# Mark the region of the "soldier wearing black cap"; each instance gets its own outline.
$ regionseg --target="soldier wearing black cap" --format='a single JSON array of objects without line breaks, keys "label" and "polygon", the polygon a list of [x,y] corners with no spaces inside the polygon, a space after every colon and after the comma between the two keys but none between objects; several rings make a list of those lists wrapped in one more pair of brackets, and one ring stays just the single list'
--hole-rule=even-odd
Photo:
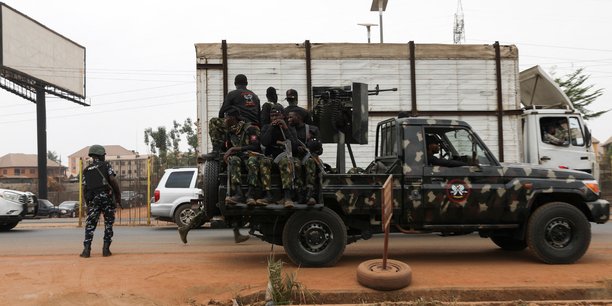
[{"label": "soldier wearing black cap", "polygon": [[312,116],[311,115],[309,111],[302,107],[298,106],[298,92],[294,89],[290,89],[286,91],[286,99],[289,105],[285,109],[285,113],[287,114],[292,111],[297,111],[301,112],[302,116],[303,119],[304,117],[304,122],[307,124],[313,124]]},{"label": "soldier wearing black cap", "polygon": [[299,141],[296,156],[303,168],[304,177],[305,185],[305,192],[300,192],[300,197],[298,201],[309,205],[313,205],[316,203],[314,191],[316,183],[317,167],[316,160],[323,150],[321,142],[317,139],[319,132],[318,128],[316,126],[304,123],[303,114],[296,109],[288,112],[288,122],[290,127],[296,135]]},{"label": "soldier wearing black cap", "polygon": [[[280,172],[283,192],[283,197],[282,202],[286,208],[293,207],[293,193],[300,184],[298,169],[299,165],[296,158],[292,158],[288,156],[284,143],[285,140],[290,140],[291,144],[291,155],[297,152],[298,141],[294,129],[290,129],[285,119],[284,108],[278,104],[271,108],[270,115],[271,123],[263,127],[261,140],[262,144],[265,148],[264,153],[269,159],[274,161],[278,166]],[[270,184],[270,175],[266,176],[262,175],[262,185],[266,186]],[[267,195],[258,201],[268,204],[271,200],[271,196]],[[269,161],[269,170],[273,164]]]},{"label": "soldier wearing black cap", "polygon": [[272,108],[276,105],[281,105],[279,104],[278,103],[278,96],[275,88],[273,87],[268,87],[266,93],[267,102],[266,102],[262,105],[261,114],[261,120],[260,122],[262,127],[270,123],[270,112]]},{"label": "soldier wearing black cap", "polygon": [[234,82],[236,89],[228,93],[220,109],[218,118],[211,118],[209,121],[209,133],[214,151],[220,152],[221,151],[225,141],[226,130],[222,119],[226,111],[232,107],[235,107],[239,110],[243,120],[258,126],[260,125],[260,101],[257,95],[245,87],[248,85],[247,77],[242,74],[237,74]]}]

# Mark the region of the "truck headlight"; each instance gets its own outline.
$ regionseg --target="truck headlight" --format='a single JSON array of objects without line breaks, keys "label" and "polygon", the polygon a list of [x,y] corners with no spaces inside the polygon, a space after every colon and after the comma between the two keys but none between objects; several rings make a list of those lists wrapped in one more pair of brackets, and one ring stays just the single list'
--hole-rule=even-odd
[{"label": "truck headlight", "polygon": [[590,190],[594,193],[598,195],[600,194],[600,190],[598,182],[595,180],[586,180],[588,181],[583,181],[583,184]]}]

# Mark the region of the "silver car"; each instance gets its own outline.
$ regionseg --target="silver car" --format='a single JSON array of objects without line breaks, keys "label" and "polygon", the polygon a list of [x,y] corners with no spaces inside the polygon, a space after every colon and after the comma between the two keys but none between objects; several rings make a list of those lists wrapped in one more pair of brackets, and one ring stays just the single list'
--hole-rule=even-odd
[{"label": "silver car", "polygon": [[195,214],[194,210],[191,206],[191,200],[199,198],[203,191],[196,187],[198,168],[193,168],[185,168],[167,169],[154,192],[154,201],[151,202],[151,216],[159,220],[173,222],[179,226],[183,226],[187,224]]}]

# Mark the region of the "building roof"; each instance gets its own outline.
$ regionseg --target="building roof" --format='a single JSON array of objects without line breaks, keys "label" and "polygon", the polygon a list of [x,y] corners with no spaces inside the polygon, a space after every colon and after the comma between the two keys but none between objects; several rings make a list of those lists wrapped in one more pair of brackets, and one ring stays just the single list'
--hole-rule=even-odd
[{"label": "building roof", "polygon": [[[108,156],[112,156],[133,155],[136,154],[132,151],[126,149],[119,145],[102,145],[105,149],[107,158]],[[70,155],[69,154],[69,158],[74,157],[72,156],[79,157],[88,156],[88,154],[90,146],[87,146]]]},{"label": "building roof", "polygon": [[[36,154],[12,153],[10,153],[0,157],[0,168],[21,167],[38,167],[38,158]],[[60,167],[60,164],[47,158],[47,167]]]},{"label": "building roof", "polygon": [[611,144],[612,142],[612,136],[608,138],[605,142],[600,145],[603,147],[605,147]]}]

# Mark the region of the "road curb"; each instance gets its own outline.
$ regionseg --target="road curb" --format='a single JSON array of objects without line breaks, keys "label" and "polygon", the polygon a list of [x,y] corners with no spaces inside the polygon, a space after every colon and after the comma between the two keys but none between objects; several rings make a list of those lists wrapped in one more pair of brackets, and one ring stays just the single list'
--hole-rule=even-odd
[{"label": "road curb", "polygon": [[[348,305],[355,304],[361,305],[385,303],[385,305],[443,305],[447,304],[456,305],[515,305],[519,304],[530,305],[567,305],[612,305],[612,279],[598,286],[570,287],[559,288],[543,287],[475,288],[409,288],[393,291],[377,291],[364,288],[360,291],[330,292],[319,291],[310,288],[311,297],[307,297],[305,302],[319,305],[324,304],[344,304]],[[265,296],[265,290],[240,298],[240,304],[256,304],[262,302]]]}]

